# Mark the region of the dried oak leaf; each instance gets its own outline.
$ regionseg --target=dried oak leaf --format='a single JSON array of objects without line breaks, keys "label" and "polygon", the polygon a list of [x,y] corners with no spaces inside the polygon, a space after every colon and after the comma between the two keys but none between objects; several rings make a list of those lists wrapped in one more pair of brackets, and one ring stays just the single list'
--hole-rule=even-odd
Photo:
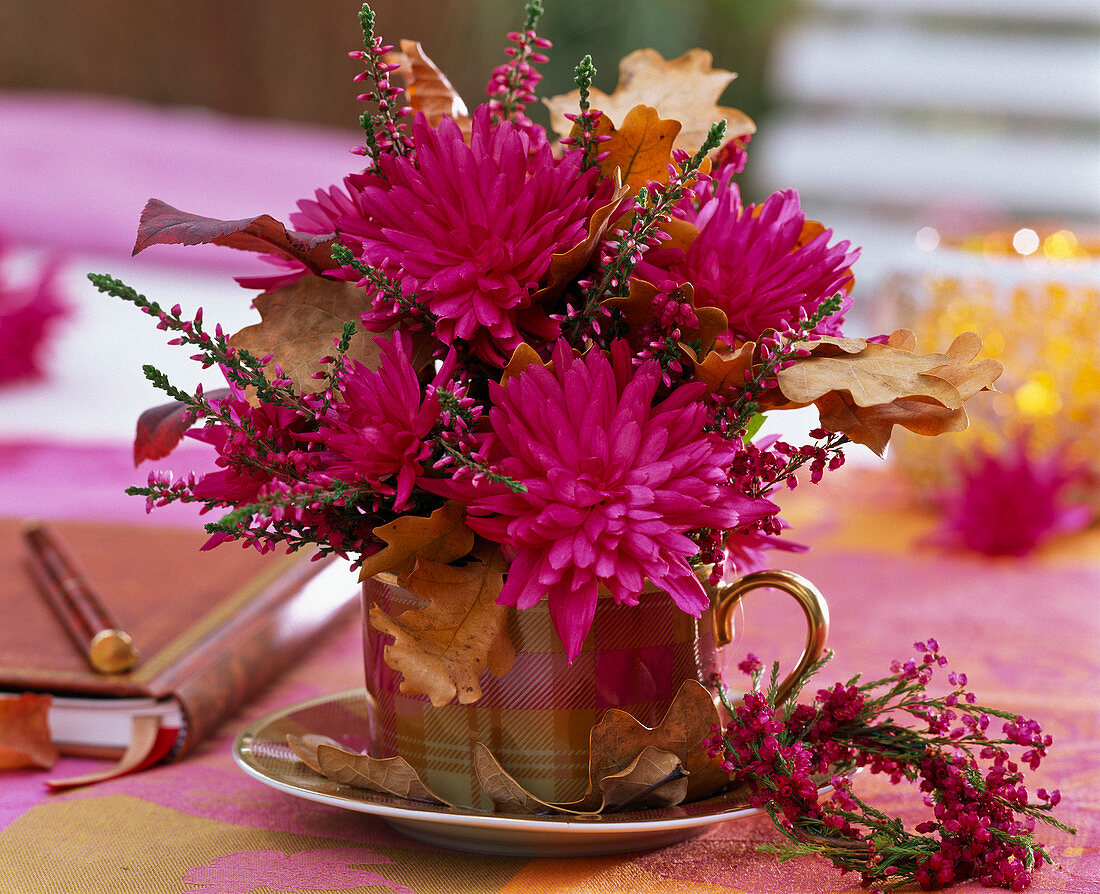
[{"label": "dried oak leaf", "polygon": [[332,737],[311,733],[301,735],[291,734],[286,735],[287,744],[297,757],[311,769],[315,772],[324,775],[317,758],[318,747],[323,744],[339,748],[339,744]]},{"label": "dried oak leaf", "polygon": [[710,736],[712,727],[720,723],[720,718],[711,693],[697,681],[689,680],[682,684],[668,710],[658,726],[654,728],[646,727],[627,712],[617,709],[607,710],[590,734],[590,753],[589,788],[586,800],[590,805],[599,791],[599,780],[627,771],[642,752],[649,746],[676,755],[688,775],[685,800],[692,801],[705,797],[729,781],[718,760],[709,756],[703,743]]},{"label": "dried oak leaf", "polygon": [[[187,416],[187,405],[177,401],[173,401],[144,410],[137,422],[133,448],[133,456],[135,467],[145,460],[155,460],[167,457],[194,423],[194,419]],[[209,401],[227,396],[230,392],[228,388],[206,390],[205,396]]]},{"label": "dried oak leaf", "polygon": [[637,105],[629,111],[617,127],[605,116],[601,117],[596,128],[597,135],[609,138],[599,146],[604,157],[597,163],[606,177],[619,177],[624,185],[634,192],[652,181],[668,184],[672,150],[681,127],[680,122],[672,119],[662,119],[654,107],[646,105]]},{"label": "dried oak leaf", "polygon": [[[816,400],[823,428],[845,434],[853,441],[867,446],[880,456],[884,454],[894,425],[899,425],[917,434],[931,436],[965,430],[969,424],[963,402],[983,390],[989,390],[1004,369],[998,361],[987,359],[971,363],[981,346],[981,339],[972,333],[965,333],[956,338],[946,353],[947,362],[928,370],[924,376],[942,381],[959,396],[958,406],[947,406],[933,402],[922,396],[904,397],[882,405],[860,406],[846,392],[834,392]],[[906,330],[891,335],[889,347],[916,345]]]},{"label": "dried oak leaf", "polygon": [[946,380],[927,373],[950,361],[945,354],[922,355],[863,340],[822,337],[819,341],[797,343],[797,346],[810,351],[811,355],[798,360],[777,374],[779,388],[785,398],[796,404],[810,404],[833,392],[847,392],[856,406],[865,407],[887,404],[899,398],[920,397],[950,408],[960,407],[962,400],[957,389]]},{"label": "dried oak leaf", "polygon": [[689,776],[678,755],[648,745],[625,770],[600,779],[598,784],[603,796],[600,812],[672,807],[683,802],[688,792]]},{"label": "dried oak leaf", "polygon": [[445,116],[455,120],[466,135],[470,133],[470,120],[465,103],[444,74],[424,52],[419,42],[402,39],[400,43],[401,51],[387,54],[386,61],[401,66],[394,72],[402,77],[410,107],[415,111],[423,112],[432,126],[436,128]]},{"label": "dried oak leaf", "polygon": [[[666,60],[653,49],[642,49],[633,52],[620,61],[618,86],[610,96],[596,89],[590,91],[591,106],[601,111],[614,122],[622,122],[630,110],[638,105],[653,106],[664,116],[678,120],[682,126],[674,145],[693,154],[702,145],[712,124],[719,119],[727,120],[725,140],[754,133],[756,128],[751,119],[739,110],[716,105],[717,100],[736,75],[728,71],[713,68],[711,52],[696,48],[673,60]],[[550,111],[552,129],[562,137],[570,135],[573,124],[564,115],[577,112],[579,98],[579,90],[543,100]]]},{"label": "dried oak leaf", "polygon": [[566,805],[557,805],[542,800],[528,791],[505,770],[487,746],[477,741],[474,745],[474,766],[475,774],[482,789],[493,803],[495,812],[518,814],[536,814],[559,813],[575,814],[591,812],[572,810]]},{"label": "dried oak leaf", "polygon": [[754,342],[745,342],[733,351],[709,351],[700,363],[693,353],[692,360],[696,380],[703,382],[712,394],[733,396],[741,391],[747,379],[752,374],[756,346]]},{"label": "dried oak leaf", "polygon": [[[394,619],[377,606],[370,608],[370,620],[375,629],[395,639],[384,649],[385,662],[393,669],[402,673],[401,692],[411,695],[427,695],[435,707],[445,705],[457,696],[459,704],[470,704],[480,699],[482,692],[479,679],[494,649],[494,640],[507,636],[507,608],[496,604],[507,566],[497,549],[463,566],[449,565],[420,558],[405,580],[405,587],[428,604],[424,608],[406,611]],[[498,647],[494,656],[494,672],[506,673],[511,663]]]},{"label": "dried oak leaf", "polygon": [[631,190],[620,182],[614,172],[611,177],[616,186],[611,198],[593,213],[589,220],[587,234],[583,240],[564,252],[552,253],[545,286],[532,295],[531,306],[541,306],[560,293],[565,286],[588,264],[616,213]]},{"label": "dried oak leaf", "polygon": [[316,748],[316,760],[321,773],[337,783],[389,794],[408,799],[446,806],[454,806],[439,797],[423,782],[414,768],[401,756],[379,759],[322,742]]},{"label": "dried oak leaf", "polygon": [[153,244],[172,244],[193,245],[211,243],[243,250],[276,254],[301,262],[314,274],[337,266],[330,255],[334,236],[289,232],[283,224],[266,214],[251,218],[225,221],[183,212],[157,199],[150,199],[143,210],[133,251],[133,256]]},{"label": "dried oak leaf", "polygon": [[57,760],[58,752],[51,740],[48,722],[48,713],[52,700],[52,696],[28,693],[0,698],[0,769],[38,768],[49,769]]},{"label": "dried oak leaf", "polygon": [[[620,310],[628,327],[627,338],[635,352],[643,347],[642,332],[653,316],[653,299],[661,291],[658,287],[642,279],[632,278],[629,283],[629,295],[607,299],[603,304]],[[706,355],[712,348],[716,339],[727,331],[728,321],[724,312],[717,308],[708,306],[695,307],[693,287],[690,283],[684,283],[676,289],[678,299],[692,307],[699,323],[696,328],[682,331],[680,340],[684,343],[697,343],[700,350],[691,352],[693,356]]]},{"label": "dried oak leaf", "polygon": [[[312,393],[323,387],[323,382],[312,377],[314,373],[324,369],[319,360],[335,352],[334,342],[342,336],[344,323],[358,320],[359,314],[370,309],[370,304],[363,291],[351,283],[308,275],[287,286],[257,296],[253,302],[261,317],[261,322],[242,329],[229,339],[230,347],[246,350],[258,358],[273,354],[273,360],[300,393]],[[373,369],[378,366],[378,350],[373,340],[378,334],[360,331],[353,336],[347,356]]]},{"label": "dried oak leaf", "polygon": [[364,558],[359,577],[361,581],[387,571],[395,573],[400,582],[412,571],[418,558],[446,564],[466,557],[474,548],[475,534],[465,523],[465,507],[459,502],[449,501],[426,517],[411,515],[402,516],[387,524],[375,528],[372,533],[387,544],[380,551]]}]

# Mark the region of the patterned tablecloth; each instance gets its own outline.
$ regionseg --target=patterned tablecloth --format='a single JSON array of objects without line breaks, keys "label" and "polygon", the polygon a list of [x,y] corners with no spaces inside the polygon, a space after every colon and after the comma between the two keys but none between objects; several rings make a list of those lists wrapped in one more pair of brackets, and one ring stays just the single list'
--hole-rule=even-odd
[{"label": "patterned tablecloth", "polygon": [[[353,626],[335,635],[185,761],[64,794],[46,794],[43,779],[93,770],[97,762],[64,758],[52,772],[14,771],[0,775],[0,890],[8,894],[271,894],[275,892],[599,892],[744,892],[774,894],[858,891],[858,883],[812,857],[781,864],[754,848],[776,837],[765,817],[728,821],[699,837],[668,848],[616,856],[526,859],[460,854],[413,842],[376,818],[298,799],[255,782],[235,767],[231,755],[232,738],[247,723],[279,707],[360,685],[359,631]],[[815,550],[782,563],[813,578],[832,604],[834,660],[822,684],[862,671],[877,675],[919,639],[934,635],[983,701],[1034,716],[1055,736],[1055,745],[1033,784],[1064,791],[1060,818],[1076,826],[1079,834],[1042,833],[1060,865],[1040,870],[1032,889],[1037,892],[1100,892],[1100,538],[1083,537],[1029,560],[1004,562],[942,553],[918,544],[927,521],[893,502],[877,480],[856,490],[848,480],[803,495],[787,514]],[[95,482],[85,477],[75,514],[141,515],[140,502],[117,498],[120,488],[134,477],[120,448],[0,443],[0,485],[4,513],[74,514],[65,474],[29,487],[34,469],[97,468]],[[739,649],[766,655],[795,647],[797,620],[785,605],[754,594],[747,607]],[[912,817],[924,811],[911,791],[862,774],[856,790],[882,807]]]}]

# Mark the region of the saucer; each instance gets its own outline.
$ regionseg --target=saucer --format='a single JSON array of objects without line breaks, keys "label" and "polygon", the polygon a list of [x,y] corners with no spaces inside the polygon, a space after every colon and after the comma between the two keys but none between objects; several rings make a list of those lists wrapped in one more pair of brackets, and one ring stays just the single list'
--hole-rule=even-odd
[{"label": "saucer", "polygon": [[686,805],[593,817],[513,815],[427,804],[342,785],[310,770],[293,754],[286,742],[287,733],[328,735],[349,750],[366,750],[366,693],[361,688],[314,699],[270,713],[247,726],[234,741],[233,758],[245,772],[262,783],[293,796],[347,810],[374,815],[410,838],[442,847],[478,853],[513,856],[578,856],[621,853],[662,847],[699,835],[714,825],[759,814],[762,810],[748,806],[743,788]]}]

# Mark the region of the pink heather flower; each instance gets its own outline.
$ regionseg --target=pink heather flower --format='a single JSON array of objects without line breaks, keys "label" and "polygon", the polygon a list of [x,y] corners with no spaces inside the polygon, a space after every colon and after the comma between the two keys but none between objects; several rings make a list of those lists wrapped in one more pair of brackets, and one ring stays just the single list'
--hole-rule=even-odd
[{"label": "pink heather flower", "polygon": [[[43,349],[56,326],[70,311],[61,296],[56,281],[60,267],[55,263],[50,263],[31,281],[24,284],[15,284],[6,282],[0,269],[0,383],[41,377],[43,373]],[[0,261],[4,253],[4,246],[0,241]]]},{"label": "pink heather flower", "polygon": [[[724,310],[730,323],[727,339],[734,343],[755,340],[767,329],[782,329],[784,323],[798,321],[801,311],[811,314],[823,300],[852,286],[851,267],[860,253],[845,240],[829,247],[832,231],[827,229],[800,246],[805,218],[795,190],[774,193],[761,206],[742,206],[738,186],[731,181],[715,186],[713,195],[704,191],[702,204],[696,214],[686,214],[701,230],[689,249],[653,249],[636,268],[636,275],[653,283],[669,278],[693,283],[696,306],[711,305]],[[817,327],[821,334],[838,334],[851,299],[846,297],[840,311]]]},{"label": "pink heather flower", "polygon": [[1095,520],[1094,514],[1087,506],[1069,504],[1070,491],[1084,481],[1085,470],[1068,467],[1063,456],[1057,453],[1044,459],[1032,456],[1026,436],[1010,443],[1001,455],[980,450],[960,469],[960,486],[937,496],[945,517],[933,539],[942,545],[961,546],[988,555],[1024,556],[1053,535],[1081,530]]},{"label": "pink heather flower", "polygon": [[[747,532],[730,532],[724,541],[725,551],[724,578],[732,580],[749,573],[775,567],[766,559],[765,550],[774,550],[799,553],[808,551],[809,547],[803,544],[785,540],[778,536],[758,529]],[[780,527],[787,527],[783,520],[777,520]]]},{"label": "pink heather flower", "polygon": [[453,352],[425,396],[409,357],[410,345],[396,333],[393,341],[380,337],[375,339],[381,355],[381,365],[373,371],[356,361],[340,380],[341,395],[322,421],[314,438],[326,447],[320,454],[321,469],[311,476],[316,481],[338,479],[350,484],[366,482],[379,494],[393,495],[395,511],[407,510],[412,489],[423,471],[422,463],[429,458],[433,447],[426,438],[440,417],[441,407],[434,389],[453,371]]},{"label": "pink heather flower", "polygon": [[[412,124],[417,160],[387,155],[378,160],[381,176],[366,175],[355,181],[359,187],[352,196],[358,211],[340,216],[339,231],[361,242],[359,257],[395,276],[406,295],[414,294],[437,319],[436,334],[445,345],[464,339],[482,360],[501,367],[526,334],[553,340],[560,329],[542,307],[532,305],[531,297],[549,267],[552,253],[569,249],[584,239],[590,215],[609,194],[610,184],[596,186],[597,168],[581,174],[577,152],[555,161],[547,142],[536,145],[510,121],[491,126],[487,105],[475,111],[469,146],[455,122],[445,118],[435,130],[421,113]],[[389,326],[394,309],[376,306],[373,323]]]},{"label": "pink heather flower", "polygon": [[697,617],[708,605],[708,596],[687,561],[700,547],[685,534],[695,528],[734,528],[749,501],[726,484],[727,466],[737,451],[733,444],[702,430],[707,417],[702,384],[683,384],[654,406],[654,396],[662,377],[658,364],[652,361],[634,369],[626,342],[615,341],[610,359],[597,349],[578,359],[563,339],[553,349],[552,369],[534,363],[504,387],[490,383],[492,433],[483,448],[491,466],[527,487],[525,494],[483,482],[424,483],[447,495],[460,494],[469,509],[468,523],[475,531],[515,552],[498,602],[527,609],[548,595],[551,615],[570,661],[578,654],[592,621],[601,583],[618,603],[634,604],[648,581],[667,591],[679,607]]}]

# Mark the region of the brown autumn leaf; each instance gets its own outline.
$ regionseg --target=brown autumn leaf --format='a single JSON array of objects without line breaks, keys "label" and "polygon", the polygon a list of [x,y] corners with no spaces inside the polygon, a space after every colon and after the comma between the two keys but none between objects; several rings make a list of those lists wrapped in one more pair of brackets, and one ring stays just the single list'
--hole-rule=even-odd
[{"label": "brown autumn leaf", "polygon": [[599,781],[627,770],[641,753],[650,746],[672,754],[679,758],[688,778],[685,800],[693,801],[707,796],[730,780],[718,760],[709,756],[703,742],[710,736],[712,727],[720,723],[720,718],[711,693],[697,681],[689,680],[682,684],[661,722],[654,728],[646,727],[627,712],[617,709],[607,710],[590,734],[590,781],[586,800],[590,803],[599,791]]},{"label": "brown autumn leaf", "polygon": [[[843,433],[853,441],[867,446],[880,456],[885,453],[893,426],[899,425],[917,434],[931,436],[966,430],[969,422],[963,403],[982,390],[990,390],[1004,368],[998,361],[987,359],[975,363],[971,362],[981,348],[981,339],[972,333],[964,333],[955,339],[947,351],[948,362],[929,371],[926,375],[943,381],[960,395],[959,406],[951,407],[932,402],[921,396],[900,398],[886,404],[866,407],[856,404],[849,394],[842,392],[831,393],[816,401],[822,426],[829,430]],[[915,345],[915,340],[906,329],[890,336],[890,347]]]},{"label": "brown autumn leaf", "polygon": [[587,234],[583,240],[566,251],[552,253],[545,286],[537,291],[531,298],[531,306],[540,306],[559,294],[562,290],[590,261],[620,205],[630,192],[630,188],[618,182],[617,175],[612,175],[615,189],[610,199],[593,213],[589,220]]},{"label": "brown autumn leaf", "polygon": [[[628,296],[610,298],[603,303],[607,306],[617,308],[623,315],[628,327],[627,338],[635,352],[643,347],[641,335],[644,328],[653,316],[653,299],[661,292],[658,287],[642,279],[632,278],[629,282]],[[724,312],[715,307],[708,306],[696,307],[694,303],[694,292],[691,284],[686,282],[677,288],[676,297],[693,308],[698,321],[697,328],[681,331],[681,341],[685,343],[697,342],[700,346],[698,353],[693,350],[693,356],[706,355],[712,348],[716,339],[727,331],[728,321]]]},{"label": "brown autumn leaf", "polygon": [[669,179],[669,166],[676,137],[681,128],[679,121],[661,118],[652,106],[638,105],[630,110],[616,127],[607,116],[601,117],[596,128],[597,135],[610,138],[600,145],[600,152],[606,156],[597,163],[600,169],[606,177],[619,177],[624,185],[634,193],[651,181],[667,184]]},{"label": "brown autumn leaf", "polygon": [[480,786],[493,803],[495,812],[518,814],[541,814],[554,813],[579,814],[592,812],[572,810],[568,805],[551,803],[542,800],[528,791],[505,770],[487,746],[477,741],[474,745],[474,769]]},{"label": "brown autumn leaf", "polygon": [[[623,122],[628,112],[638,105],[653,106],[663,117],[674,119],[682,125],[674,145],[692,154],[702,145],[712,124],[719,119],[727,120],[725,140],[754,133],[756,128],[751,119],[738,109],[717,106],[718,98],[736,75],[729,71],[713,68],[711,52],[696,48],[673,60],[666,60],[653,49],[642,49],[633,52],[620,61],[618,86],[610,96],[596,89],[590,91],[591,106],[601,111],[613,122]],[[545,99],[544,103],[550,111],[552,129],[563,138],[570,134],[574,124],[564,116],[577,112],[580,92],[575,90],[570,93]]]},{"label": "brown autumn leaf", "polygon": [[[526,815],[558,813],[579,816],[594,816],[605,812],[673,806],[684,801],[689,778],[677,755],[648,746],[622,771],[597,780],[598,791],[590,798],[571,803],[546,802],[531,793],[505,770],[487,746],[478,741],[474,746],[474,769],[480,786],[493,803],[495,812]],[[588,810],[590,804],[598,805]]]},{"label": "brown autumn leaf", "polygon": [[[308,275],[287,286],[257,296],[253,302],[261,317],[261,322],[242,329],[229,339],[230,347],[246,350],[258,358],[271,354],[284,375],[291,380],[299,393],[314,393],[324,384],[311,375],[324,369],[319,359],[334,354],[336,340],[342,336],[345,322],[358,320],[358,315],[370,309],[370,304],[364,292],[351,283]],[[378,350],[373,340],[378,334],[360,331],[353,336],[347,356],[373,369],[378,365]]]},{"label": "brown autumn leaf", "polygon": [[957,389],[945,379],[926,374],[942,366],[951,359],[945,354],[920,355],[860,339],[844,339],[823,337],[818,341],[796,343],[812,353],[778,372],[777,377],[779,388],[785,398],[795,404],[810,404],[833,392],[847,392],[856,406],[867,407],[888,404],[899,398],[919,397],[953,409],[961,406],[962,400]]},{"label": "brown autumn leaf", "polygon": [[412,766],[401,756],[379,759],[321,742],[316,749],[317,763],[323,775],[337,783],[384,793],[403,798],[445,806],[454,806],[439,797],[426,785]]},{"label": "brown autumn leaf", "polygon": [[141,214],[137,236],[132,254],[137,254],[154,244],[173,244],[192,245],[212,243],[242,250],[277,254],[300,262],[315,274],[337,266],[331,255],[333,235],[318,235],[288,231],[283,224],[266,214],[251,218],[227,221],[204,217],[181,211],[158,199],[150,199]]},{"label": "brown autumn leaf", "polygon": [[323,744],[339,748],[339,743],[330,737],[312,733],[308,733],[303,735],[287,734],[286,739],[288,746],[300,760],[315,772],[324,775],[317,758],[318,747]]},{"label": "brown autumn leaf", "polygon": [[740,392],[748,376],[752,374],[756,346],[754,342],[745,342],[733,351],[711,351],[705,355],[702,362],[692,356],[695,378],[705,384],[710,392],[719,395],[734,395]]},{"label": "brown autumn leaf", "polygon": [[520,376],[532,363],[547,367],[552,367],[552,361],[545,364],[532,346],[526,342],[522,342],[515,350],[503,370],[500,384],[505,385],[510,379]]},{"label": "brown autumn leaf", "polygon": [[[404,582],[407,590],[429,603],[423,608],[404,612],[394,619],[377,606],[370,608],[370,623],[383,634],[394,637],[394,642],[385,648],[385,661],[391,668],[402,673],[401,692],[412,695],[427,695],[435,707],[445,705],[457,696],[459,704],[471,704],[481,698],[480,676],[488,664],[495,639],[507,636],[507,608],[496,604],[507,566],[499,551],[495,549],[463,566],[449,565],[420,558]],[[494,663],[500,671],[505,656],[498,651]]]},{"label": "brown autumn leaf", "polygon": [[372,533],[387,544],[382,550],[364,558],[359,577],[363,581],[377,574],[389,571],[395,573],[400,581],[412,571],[418,558],[446,564],[466,557],[474,549],[475,533],[465,525],[465,508],[460,502],[449,501],[426,517],[411,515],[401,516],[389,523],[375,528]]},{"label": "brown autumn leaf", "polygon": [[48,717],[52,696],[26,693],[20,695],[0,697],[0,769],[38,768],[50,769],[57,760],[58,751],[51,741]]},{"label": "brown autumn leaf", "polygon": [[598,784],[603,796],[600,812],[606,812],[670,807],[682,803],[686,798],[689,782],[689,775],[683,768],[681,758],[677,755],[648,745],[626,769],[599,780]]},{"label": "brown autumn leaf", "polygon": [[457,122],[465,135],[470,133],[470,120],[465,103],[444,74],[424,52],[419,42],[402,39],[400,43],[401,51],[386,54],[386,62],[401,65],[395,72],[403,78],[410,107],[415,111],[423,111],[432,127],[437,127],[445,116]]},{"label": "brown autumn leaf", "polygon": [[941,367],[930,370],[928,374],[943,379],[953,385],[960,393],[964,401],[981,391],[993,389],[993,384],[1003,372],[1003,364],[993,358],[987,358],[973,362],[983,345],[982,339],[974,332],[964,332],[956,337],[946,351],[949,362]]}]

